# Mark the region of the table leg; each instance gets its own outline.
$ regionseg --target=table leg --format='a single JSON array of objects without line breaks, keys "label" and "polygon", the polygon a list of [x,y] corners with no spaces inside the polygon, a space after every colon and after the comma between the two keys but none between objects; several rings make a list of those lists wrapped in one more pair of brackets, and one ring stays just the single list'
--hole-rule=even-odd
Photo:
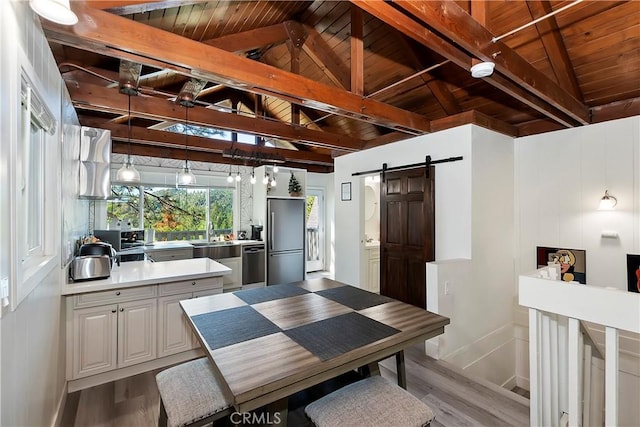
[{"label": "table leg", "polygon": [[266,406],[268,417],[272,422],[269,424],[287,427],[288,405],[288,397],[286,397],[271,403]]},{"label": "table leg", "polygon": [[399,351],[401,352],[396,353],[396,363],[398,383],[399,386],[406,390],[407,388],[406,381],[406,377],[404,357],[404,351]]},{"label": "table leg", "polygon": [[380,372],[378,362],[373,362],[369,364],[358,368],[358,373],[362,376],[366,378],[369,377],[376,375],[380,375]]}]

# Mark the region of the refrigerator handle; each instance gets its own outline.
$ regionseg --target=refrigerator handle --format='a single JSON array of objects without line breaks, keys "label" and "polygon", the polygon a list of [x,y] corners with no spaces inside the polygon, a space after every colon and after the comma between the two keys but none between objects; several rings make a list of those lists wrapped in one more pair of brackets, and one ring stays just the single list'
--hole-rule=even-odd
[{"label": "refrigerator handle", "polygon": [[273,250],[275,235],[275,213],[273,210],[271,213],[271,221],[269,234],[270,234],[269,244],[270,246],[270,250]]}]

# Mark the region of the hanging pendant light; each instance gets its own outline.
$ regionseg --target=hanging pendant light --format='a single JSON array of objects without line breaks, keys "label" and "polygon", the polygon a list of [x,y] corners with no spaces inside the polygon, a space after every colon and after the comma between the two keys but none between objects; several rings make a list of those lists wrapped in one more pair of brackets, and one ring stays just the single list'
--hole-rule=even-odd
[{"label": "hanging pendant light", "polygon": [[78,17],[71,9],[69,0],[30,0],[30,6],[32,10],[42,17],[50,21],[63,25],[75,25],[78,21]]},{"label": "hanging pendant light", "polygon": [[232,175],[232,167],[230,164],[229,169],[229,173],[227,177],[227,182],[229,183],[233,183],[234,179]]},{"label": "hanging pendant light", "polygon": [[235,178],[236,182],[240,182],[242,179],[240,172],[240,168],[238,165],[238,170],[236,175]]},{"label": "hanging pendant light", "polygon": [[184,127],[185,139],[185,163],[183,169],[177,174],[176,179],[176,186],[181,185],[185,186],[192,185],[196,184],[196,177],[191,171],[188,160],[188,110],[189,106],[185,105],[185,123]]},{"label": "hanging pendant light", "polygon": [[140,174],[131,161],[131,94],[128,94],[128,151],[127,160],[117,172],[116,181],[131,183],[136,183],[140,182]]},{"label": "hanging pendant light", "polygon": [[262,180],[262,183],[265,184],[265,185],[269,183],[269,177],[265,169],[265,173],[264,176]]},{"label": "hanging pendant light", "polygon": [[251,177],[250,178],[250,182],[252,185],[256,183],[255,171],[256,170],[252,169]]}]

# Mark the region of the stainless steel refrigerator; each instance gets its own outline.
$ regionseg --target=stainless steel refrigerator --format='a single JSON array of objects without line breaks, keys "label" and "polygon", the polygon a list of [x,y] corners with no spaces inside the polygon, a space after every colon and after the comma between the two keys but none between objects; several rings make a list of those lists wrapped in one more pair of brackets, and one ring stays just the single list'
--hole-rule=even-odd
[{"label": "stainless steel refrigerator", "polygon": [[305,201],[301,199],[278,199],[274,198],[267,201],[267,285],[287,283],[304,280],[305,274],[305,258],[304,254],[305,234]]}]

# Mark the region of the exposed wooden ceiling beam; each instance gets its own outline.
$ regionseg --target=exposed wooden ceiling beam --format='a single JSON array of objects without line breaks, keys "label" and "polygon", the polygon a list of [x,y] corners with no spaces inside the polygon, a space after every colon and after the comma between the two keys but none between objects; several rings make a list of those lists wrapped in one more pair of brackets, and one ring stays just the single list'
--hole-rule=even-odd
[{"label": "exposed wooden ceiling beam", "polygon": [[[131,144],[131,147],[127,142],[114,141],[112,145],[112,152],[119,154],[127,154],[151,157],[195,161],[223,164],[230,164],[251,165],[250,161],[245,163],[232,158],[226,157],[219,153],[202,151],[193,151],[185,152],[184,148],[178,148],[146,144]],[[313,164],[304,164],[290,163],[294,167],[302,167],[308,171],[322,173],[329,173],[333,171],[333,167]]]},{"label": "exposed wooden ceiling beam", "polygon": [[230,34],[213,39],[204,40],[203,43],[222,49],[229,52],[245,52],[273,44],[278,44],[282,43],[288,39],[288,34],[285,27],[286,22],[264,27],[254,29],[238,33]]},{"label": "exposed wooden ceiling beam", "polygon": [[163,68],[179,68],[192,76],[250,91],[275,96],[318,109],[400,130],[410,130],[417,133],[429,132],[429,122],[424,116],[356,95],[274,67],[244,58],[217,48],[124,18],[80,4],[73,4],[73,9],[79,18],[79,23],[68,27],[43,21],[42,23],[48,38],[56,42],[98,52],[108,49],[111,56],[128,59],[136,57],[139,62],[154,66],[164,62]]},{"label": "exposed wooden ceiling beam", "polygon": [[[471,67],[472,59],[469,55],[450,43],[445,41],[430,31],[424,26],[385,2],[374,0],[350,0],[366,11],[400,31],[406,35],[450,60],[457,65],[467,70]],[[568,127],[574,127],[578,122],[569,116],[527,90],[495,72],[492,76],[482,79],[486,82],[548,117]],[[465,28],[462,24],[459,28]]]},{"label": "exposed wooden ceiling beam", "polygon": [[498,132],[512,137],[518,135],[518,131],[517,127],[496,119],[474,110],[470,111],[466,111],[462,113],[433,121],[436,127],[439,131],[467,124],[474,124],[484,128]]},{"label": "exposed wooden ceiling beam", "polygon": [[[569,91],[577,100],[582,100],[582,94],[572,65],[561,34],[560,33],[555,16],[551,16],[535,24],[537,31],[545,49],[558,83]],[[532,19],[536,19],[552,12],[553,10],[548,0],[530,0],[525,2],[531,14]]]},{"label": "exposed wooden ceiling beam", "polygon": [[591,108],[592,122],[595,123],[622,118],[629,117],[636,115],[640,115],[640,98],[634,98],[621,101],[619,101]]},{"label": "exposed wooden ceiling beam", "polygon": [[165,9],[173,7],[188,6],[194,4],[201,3],[202,0],[125,0],[112,0],[108,1],[102,0],[84,0],[93,7],[100,9],[107,10],[113,14],[122,15],[151,12],[156,10]]},{"label": "exposed wooden ceiling beam", "polygon": [[[334,164],[331,156],[310,151],[300,151],[235,143],[233,147],[248,152],[260,153],[268,155],[277,155],[290,162],[330,166]],[[132,126],[131,133],[132,144],[143,144],[160,145],[184,149],[186,144],[184,135],[172,132]],[[114,123],[107,120],[84,116],[80,116],[81,125],[111,130],[112,139],[126,142],[128,138],[128,126]],[[221,153],[232,146],[231,141],[189,135],[188,141],[188,149]]]},{"label": "exposed wooden ceiling beam", "polygon": [[364,95],[364,29],[363,10],[354,5],[351,5],[351,18],[350,23],[351,27],[350,40],[350,48],[351,92],[360,95]]},{"label": "exposed wooden ceiling beam", "polygon": [[[360,149],[363,141],[346,136],[331,134],[301,127],[296,127],[274,121],[226,113],[214,109],[195,107],[189,111],[189,121],[194,124],[254,134],[269,137],[275,137],[327,148],[333,148],[350,151],[356,151]],[[119,93],[117,89],[112,89],[86,84],[79,87],[72,85],[68,86],[70,95],[76,109],[113,112],[119,114],[125,114],[128,108],[127,97]],[[143,96],[133,96],[131,100],[131,111],[133,115],[158,120],[183,121],[185,116],[184,108],[168,100]]]},{"label": "exposed wooden ceiling beam", "polygon": [[496,65],[496,70],[584,125],[589,123],[589,117],[588,108],[559,85],[547,77],[501,41],[492,42],[493,35],[484,27],[474,20],[467,12],[454,2],[438,0],[420,1],[394,1],[395,4],[454,42],[482,61],[493,61]]},{"label": "exposed wooden ceiling beam", "polygon": [[398,132],[392,132],[387,134],[379,136],[370,140],[367,140],[363,149],[367,149],[388,144],[413,137],[412,135],[408,135],[404,133]]},{"label": "exposed wooden ceiling beam", "polygon": [[350,89],[350,71],[324,39],[315,29],[307,25],[302,26],[308,35],[302,47],[304,51],[310,58],[336,86],[348,90]]},{"label": "exposed wooden ceiling beam", "polygon": [[[449,89],[444,81],[434,78],[433,74],[438,74],[437,69],[435,72],[422,74],[419,77],[427,86],[445,112],[449,115],[461,112],[461,107]],[[426,69],[427,65],[418,56],[404,35],[400,33],[396,33],[401,48],[416,71]]]}]

